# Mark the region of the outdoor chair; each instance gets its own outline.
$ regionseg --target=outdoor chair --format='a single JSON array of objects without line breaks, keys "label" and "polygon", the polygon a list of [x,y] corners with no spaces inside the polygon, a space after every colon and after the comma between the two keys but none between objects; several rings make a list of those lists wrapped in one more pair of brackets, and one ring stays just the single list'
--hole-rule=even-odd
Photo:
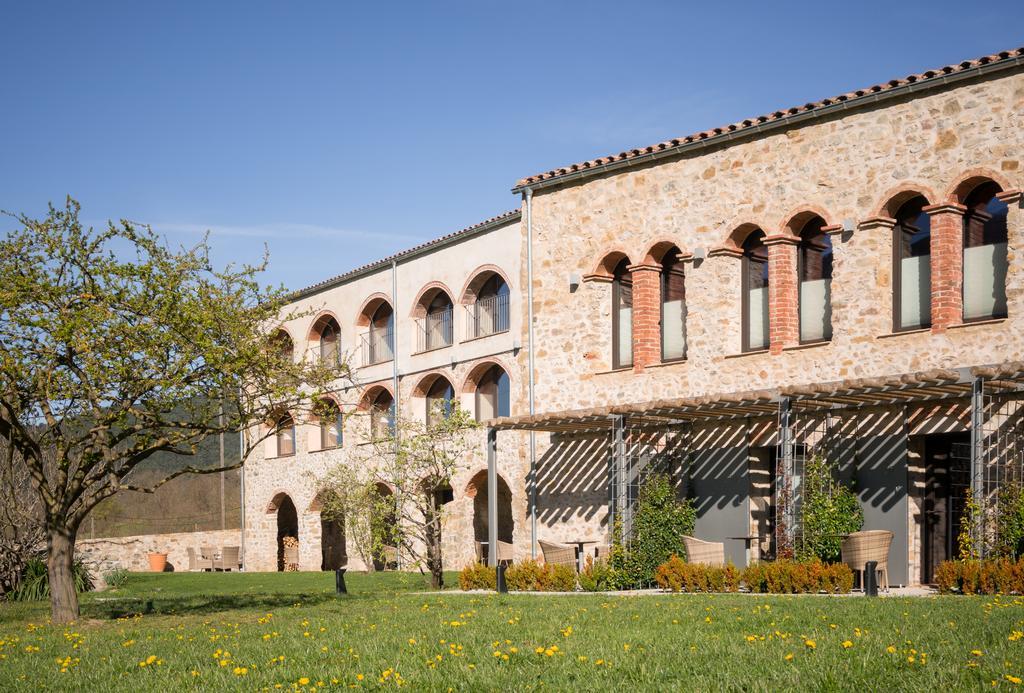
[{"label": "outdoor chair", "polygon": [[607,560],[609,558],[611,549],[611,545],[607,544],[598,544],[594,549],[594,555],[595,561]]},{"label": "outdoor chair", "polygon": [[209,546],[201,546],[200,551],[201,565],[207,561],[209,562],[209,569],[212,570],[215,559],[216,551],[215,547]]},{"label": "outdoor chair", "polygon": [[221,558],[214,562],[214,569],[225,571],[238,570],[239,564],[240,546],[227,546],[222,548],[221,554]]},{"label": "outdoor chair", "polygon": [[198,556],[194,548],[188,546],[187,551],[189,564],[188,567],[189,572],[212,570],[213,568],[213,560]]},{"label": "outdoor chair", "polygon": [[381,555],[384,563],[384,571],[391,567],[397,568],[398,562],[398,547],[386,545],[382,547]]},{"label": "outdoor chair", "polygon": [[694,564],[700,564],[718,567],[724,567],[725,563],[724,548],[724,543],[703,541],[691,536],[683,535],[682,540],[686,549],[687,555],[687,562]]},{"label": "outdoor chair", "polygon": [[[514,547],[512,543],[498,540],[498,562],[507,565],[512,563],[513,559],[513,551]],[[474,542],[477,561],[483,564],[487,563],[489,554],[488,549],[484,542]]]},{"label": "outdoor chair", "polygon": [[853,533],[844,538],[841,543],[841,559],[855,574],[859,576],[861,588],[864,588],[864,574],[866,562],[877,561],[877,571],[881,578],[880,586],[888,592],[888,580],[887,561],[890,549],[894,536],[893,532],[886,530],[867,530]]},{"label": "outdoor chair", "polygon": [[540,540],[538,542],[542,551],[545,563],[552,565],[562,565],[570,567],[575,571],[578,565],[577,563],[576,548],[571,546],[566,546]]}]

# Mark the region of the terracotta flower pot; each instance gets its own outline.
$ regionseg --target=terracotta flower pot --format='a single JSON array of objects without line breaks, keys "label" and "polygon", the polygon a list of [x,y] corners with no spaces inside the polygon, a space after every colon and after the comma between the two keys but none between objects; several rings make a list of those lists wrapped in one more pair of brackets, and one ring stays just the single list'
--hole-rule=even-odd
[{"label": "terracotta flower pot", "polygon": [[162,553],[156,552],[148,554],[148,559],[151,572],[163,572],[167,562],[168,553]]}]

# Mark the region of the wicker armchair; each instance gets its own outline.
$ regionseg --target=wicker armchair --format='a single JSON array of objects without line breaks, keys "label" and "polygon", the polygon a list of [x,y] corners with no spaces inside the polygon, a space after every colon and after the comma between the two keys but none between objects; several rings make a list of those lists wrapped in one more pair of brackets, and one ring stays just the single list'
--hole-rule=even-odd
[{"label": "wicker armchair", "polygon": [[226,571],[237,570],[239,569],[240,546],[228,546],[222,548],[220,559],[214,561],[214,569]]},{"label": "wicker armchair", "polygon": [[196,554],[195,548],[187,547],[188,561],[189,563],[188,568],[189,572],[213,570],[213,559],[206,558]]},{"label": "wicker armchair", "polygon": [[691,536],[683,535],[682,538],[687,554],[687,562],[695,564],[701,564],[719,567],[724,567],[725,563],[724,550],[724,543],[703,541]]},{"label": "wicker armchair", "polygon": [[881,576],[881,586],[888,592],[888,580],[887,561],[890,549],[894,536],[893,532],[886,530],[870,530],[853,533],[844,538],[841,543],[841,561],[847,565],[860,577],[860,583],[863,590],[865,564],[870,561],[877,561],[877,571]]},{"label": "wicker armchair", "polygon": [[214,566],[213,565],[215,561],[216,552],[216,548],[212,546],[201,546],[200,551],[200,563],[204,564],[209,561],[209,569],[212,570]]},{"label": "wicker armchair", "polygon": [[578,565],[577,563],[576,548],[539,540],[538,542],[541,548],[544,558],[545,564],[558,565],[564,565],[572,568],[576,570]]},{"label": "wicker armchair", "polygon": [[381,550],[381,555],[384,565],[384,570],[386,570],[390,567],[398,568],[398,548],[395,546],[384,545]]},{"label": "wicker armchair", "polygon": [[[498,563],[508,565],[513,562],[513,551],[514,547],[512,543],[498,540]],[[488,547],[484,542],[474,542],[476,558],[479,563],[486,564],[489,556]]]}]

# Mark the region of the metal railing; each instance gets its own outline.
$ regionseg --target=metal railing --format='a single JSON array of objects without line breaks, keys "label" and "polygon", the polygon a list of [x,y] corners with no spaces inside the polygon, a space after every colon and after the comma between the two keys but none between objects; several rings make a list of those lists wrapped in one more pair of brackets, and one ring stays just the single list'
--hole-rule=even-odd
[{"label": "metal railing", "polygon": [[507,331],[509,330],[509,297],[506,293],[478,299],[474,304],[466,305],[467,321],[467,339],[473,339]]},{"label": "metal railing", "polygon": [[367,366],[390,361],[394,358],[393,335],[391,330],[377,331],[364,333],[361,337],[362,347],[362,365]]},{"label": "metal railing", "polygon": [[453,342],[453,311],[451,307],[441,311],[427,314],[424,318],[417,320],[417,352],[422,352],[450,346]]}]

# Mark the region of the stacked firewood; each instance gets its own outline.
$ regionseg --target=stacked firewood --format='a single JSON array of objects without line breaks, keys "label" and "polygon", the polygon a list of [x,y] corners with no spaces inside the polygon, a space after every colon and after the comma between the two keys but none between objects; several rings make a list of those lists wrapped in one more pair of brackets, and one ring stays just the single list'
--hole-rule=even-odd
[{"label": "stacked firewood", "polygon": [[282,537],[282,544],[284,548],[284,568],[286,572],[295,572],[299,570],[298,555],[299,542],[297,537],[290,536]]}]

